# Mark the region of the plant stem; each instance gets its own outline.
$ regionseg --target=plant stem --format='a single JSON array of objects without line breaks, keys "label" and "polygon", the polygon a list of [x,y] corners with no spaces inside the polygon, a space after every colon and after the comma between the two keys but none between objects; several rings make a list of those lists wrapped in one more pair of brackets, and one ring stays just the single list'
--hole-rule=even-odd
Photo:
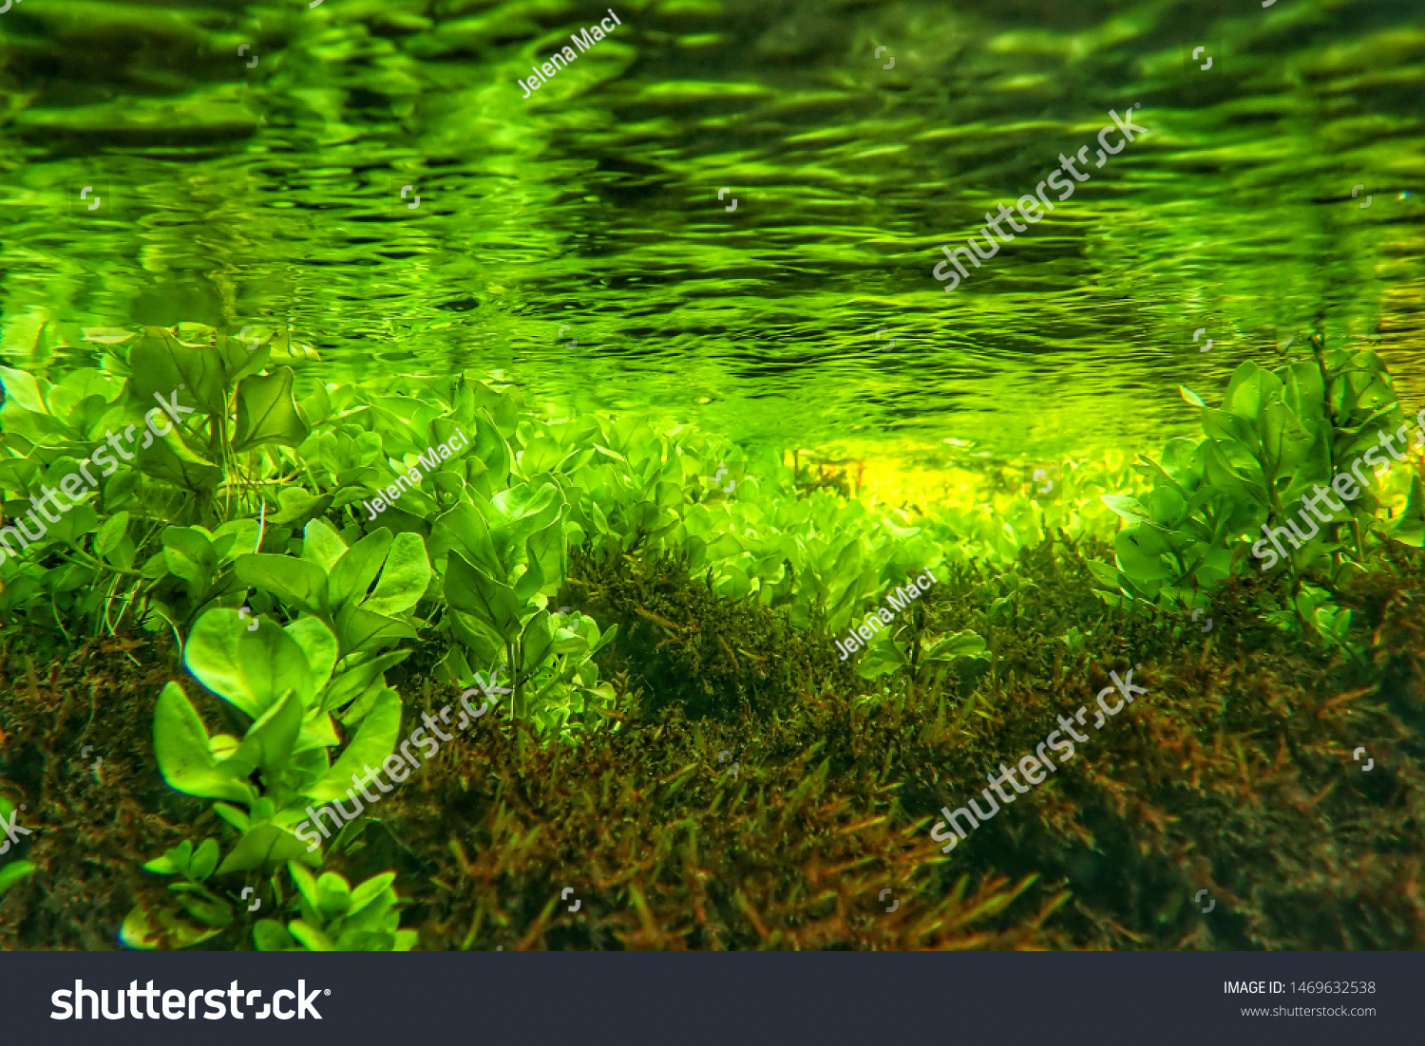
[{"label": "plant stem", "polygon": [[[96,560],[76,547],[72,549],[74,555],[78,556],[86,565],[99,570],[107,570],[119,574],[125,574],[138,577],[144,576],[140,571],[113,566]],[[72,562],[63,553],[59,553],[60,557],[68,562]]]}]

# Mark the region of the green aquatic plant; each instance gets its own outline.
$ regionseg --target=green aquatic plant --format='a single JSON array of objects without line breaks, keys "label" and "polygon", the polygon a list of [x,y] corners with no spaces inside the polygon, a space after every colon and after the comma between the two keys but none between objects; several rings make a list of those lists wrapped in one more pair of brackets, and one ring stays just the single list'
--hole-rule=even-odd
[{"label": "green aquatic plant", "polygon": [[[169,439],[222,467],[223,508],[237,514],[223,521],[181,520],[160,499],[193,501],[216,472],[159,470],[144,479],[150,500],[126,506],[119,489],[104,488],[83,563],[36,565],[33,592],[21,577],[0,603],[49,594],[48,605],[34,600],[30,620],[72,621],[82,601],[110,631],[129,618],[182,635],[208,608],[250,600],[255,611],[313,615],[338,635],[342,656],[414,639],[423,623],[410,612],[423,594],[436,599],[429,618],[451,641],[443,675],[468,685],[473,665],[505,668],[516,686],[510,714],[543,730],[581,720],[583,711],[608,707],[612,694],[598,683],[592,657],[607,641],[595,623],[548,615],[547,602],[562,587],[569,546],[616,554],[648,551],[683,555],[693,574],[709,573],[715,593],[790,609],[794,624],[842,629],[857,610],[911,574],[940,565],[943,545],[905,513],[821,492],[799,499],[791,470],[769,458],[752,470],[744,456],[689,429],[659,431],[632,414],[548,421],[523,410],[516,391],[464,378],[413,380],[409,395],[393,397],[359,384],[314,388],[298,400],[292,380],[263,372],[265,356],[211,331],[208,345],[180,341],[177,333],[150,327],[127,351],[105,362],[128,381],[105,375],[94,387],[137,410],[160,378],[196,389],[187,427]],[[369,500],[418,463],[425,471],[400,489],[375,524]],[[436,460],[427,448],[459,431],[471,436],[468,454]],[[389,602],[399,562],[409,567],[398,586],[412,601],[399,609]],[[373,593],[364,588],[384,549],[390,560]],[[271,390],[270,411],[255,413],[257,391]],[[85,416],[93,428],[101,418],[102,396]],[[419,592],[429,562],[437,583]],[[430,541],[428,561],[416,543]],[[73,593],[66,607],[54,593]]]},{"label": "green aquatic plant", "polygon": [[[159,695],[153,740],[160,770],[170,786],[189,795],[215,800],[214,809],[239,835],[235,844],[219,864],[217,843],[209,839],[191,856],[181,848],[146,866],[152,871],[183,876],[170,887],[178,904],[139,904],[125,922],[124,939],[133,947],[186,947],[224,930],[231,922],[231,911],[202,884],[212,875],[226,876],[293,862],[321,864],[320,839],[303,837],[301,826],[312,802],[326,802],[349,794],[353,776],[394,752],[401,719],[400,697],[385,684],[383,670],[394,662],[391,655],[364,660],[359,651],[342,658],[337,637],[321,619],[305,615],[283,627],[230,609],[213,609],[199,619],[184,648],[184,663],[194,677],[221,700],[242,734],[211,734],[182,688],[170,681]],[[331,751],[342,744],[332,713],[350,703],[363,706],[358,725],[335,761]]]},{"label": "green aquatic plant", "polygon": [[175,877],[175,881],[168,884],[169,897],[165,903],[140,904],[130,911],[120,931],[120,940],[131,949],[150,950],[161,947],[187,948],[221,934],[233,923],[235,917],[232,903],[209,888],[207,882],[217,869],[220,852],[219,844],[209,837],[195,849],[191,841],[186,840],[145,864],[143,869],[158,875]]},{"label": "green aquatic plant", "polygon": [[[1351,474],[1346,464],[1363,459],[1376,466],[1380,433],[1405,429],[1388,372],[1373,352],[1326,348],[1313,338],[1313,356],[1269,371],[1249,361],[1237,367],[1219,409],[1184,388],[1183,397],[1199,409],[1205,438],[1197,442],[1180,438],[1168,442],[1161,461],[1147,460],[1137,468],[1150,485],[1146,493],[1106,495],[1102,500],[1125,521],[1115,540],[1116,564],[1089,563],[1099,581],[1123,594],[1101,593],[1105,602],[1204,608],[1212,592],[1232,574],[1266,571],[1267,564],[1253,570],[1248,550],[1262,560],[1274,529],[1283,528],[1301,500]],[[1419,476],[1415,475],[1405,513],[1393,521],[1381,520],[1383,497],[1368,484],[1349,483],[1360,492],[1353,498],[1342,496],[1345,515],[1323,525],[1319,539],[1292,542],[1286,553],[1293,605],[1310,575],[1333,587],[1363,569],[1373,547],[1388,538],[1418,547],[1425,537]],[[1332,635],[1342,619],[1335,615],[1320,619]],[[1324,604],[1311,602],[1313,620]]]},{"label": "green aquatic plant", "polygon": [[[401,718],[401,702],[396,692],[385,685],[383,672],[368,661],[338,671],[338,640],[321,620],[306,615],[282,628],[268,620],[250,621],[237,611],[217,608],[201,617],[184,649],[184,664],[200,683],[223,700],[230,718],[238,724],[242,737],[227,733],[210,736],[199,714],[177,683],[168,683],[159,698],[155,719],[155,750],[161,772],[169,785],[189,795],[217,800],[215,810],[242,835],[218,871],[242,871],[290,859],[313,860],[309,845],[292,831],[306,816],[305,805],[343,797],[350,790],[352,774],[381,761],[394,750]],[[332,713],[360,696],[369,702],[354,733],[334,762],[331,752],[342,744]]]},{"label": "green aquatic plant", "polygon": [[265,594],[290,616],[308,615],[323,622],[338,641],[338,657],[344,659],[356,655],[372,655],[401,640],[418,638],[410,612],[424,596],[432,576],[424,540],[418,534],[407,532],[394,535],[382,525],[348,545],[342,536],[318,518],[305,526],[300,556],[258,553],[244,554],[233,561],[234,582]]},{"label": "green aquatic plant", "polygon": [[[0,865],[0,896],[23,879],[33,876],[37,866],[26,860],[15,858],[4,860]],[[0,857],[14,847],[15,841],[11,836],[16,834],[15,826],[19,820],[14,804],[4,797],[0,795],[0,834]]]},{"label": "green aquatic plant", "polygon": [[1291,603],[1280,609],[1263,613],[1262,619],[1297,639],[1313,633],[1325,646],[1338,650],[1349,658],[1359,659],[1362,655],[1360,650],[1348,640],[1354,615],[1352,610],[1338,606],[1332,592],[1303,581]]},{"label": "green aquatic plant", "polygon": [[[294,396],[294,373],[273,337],[244,344],[215,329],[192,326],[174,331],[156,327],[106,346],[102,369],[77,368],[55,383],[7,367],[3,372],[7,397],[0,411],[0,487],[6,521],[16,520],[25,502],[35,526],[5,531],[21,543],[22,553],[5,541],[10,558],[19,560],[0,597],[0,609],[42,628],[87,620],[111,631],[130,609],[149,628],[173,627],[194,617],[223,588],[212,575],[230,549],[243,549],[252,530],[241,520],[262,513],[267,495],[281,487],[294,464],[292,452],[308,435],[308,423]],[[273,524],[289,518],[274,512]]]},{"label": "green aquatic plant", "polygon": [[1072,459],[1050,464],[1049,468],[1000,464],[977,471],[978,484],[968,491],[946,490],[946,498],[926,511],[921,521],[927,535],[940,547],[947,561],[966,565],[976,563],[1012,568],[1025,550],[1036,548],[1049,539],[1076,542],[1085,538],[1112,537],[1118,521],[1100,497],[1138,485],[1134,474],[1115,452],[1096,462],[1083,462]]},{"label": "green aquatic plant", "polygon": [[[409,951],[417,941],[417,931],[399,929],[400,900],[393,886],[395,872],[381,873],[352,888],[344,877],[332,871],[316,875],[304,865],[290,860],[284,868],[297,917],[286,923],[270,918],[259,919],[252,927],[253,942],[258,950],[336,950]],[[220,895],[211,886],[212,877],[221,873],[219,844],[210,837],[196,848],[187,840],[144,865],[146,871],[176,880],[168,884],[169,901],[136,906],[125,920],[119,938],[126,946],[139,950],[192,947],[234,928],[237,908],[257,889],[245,887],[238,897]],[[284,892],[280,878],[274,874],[271,884],[279,899]]]},{"label": "green aquatic plant", "polygon": [[558,476],[570,494],[572,537],[587,537],[592,549],[631,552],[645,546],[658,547],[661,538],[676,527],[692,492],[688,482],[706,468],[706,451],[684,434],[660,434],[636,415],[628,414],[615,420],[592,416],[551,428],[549,434],[565,453],[556,461],[559,452],[535,442],[521,457],[521,467],[526,476],[543,455],[543,463]]},{"label": "green aquatic plant", "polygon": [[[827,865],[864,859],[863,839],[874,836],[887,868],[857,882],[866,902],[914,872],[943,903],[961,874],[1035,870],[991,831],[963,859],[980,865],[938,870],[916,848],[943,796],[969,784],[979,757],[1018,751],[1011,734],[1042,722],[1065,683],[1060,652],[1092,665],[1129,644],[1163,662],[1152,623],[1095,602],[1073,545],[1114,515],[1102,501],[1075,507],[1075,499],[1117,475],[1083,466],[1055,478],[1065,497],[1041,503],[1012,489],[1000,500],[948,500],[922,514],[818,491],[798,499],[775,462],[749,461],[687,429],[606,440],[603,415],[556,422],[514,407],[513,392],[446,379],[418,382],[396,403],[360,386],[324,390],[303,455],[334,431],[374,453],[368,481],[301,466],[298,500],[262,487],[255,517],[165,527],[132,511],[105,548],[133,542],[135,565],[162,558],[149,596],[183,635],[186,668],[219,700],[165,692],[164,721],[189,735],[159,760],[170,782],[200,780],[223,820],[181,860],[152,869],[183,890],[144,889],[129,923],[133,946],[404,947],[415,938],[400,929],[393,881],[366,890],[348,866],[368,817],[319,853],[294,853],[284,813],[313,802],[307,784],[364,744],[391,668],[405,658],[463,687],[483,668],[520,669],[525,719],[549,739],[619,722],[615,745],[520,745],[507,729],[472,735],[427,775],[436,820],[398,803],[385,825],[398,836],[392,871],[430,861],[442,881],[471,887],[455,896],[428,885],[429,867],[411,879],[412,898],[438,913],[421,928],[426,944],[516,941],[836,946],[885,942],[884,922],[818,906]],[[1290,660],[1299,744],[1316,744],[1323,679],[1290,651],[1294,628],[1359,642],[1351,627],[1323,579],[1307,579],[1266,638],[1269,649],[1226,707],[1209,694],[1189,709],[1141,708],[1139,716],[1180,716],[1166,738],[1132,750],[1155,782],[1186,761],[1205,766],[1249,808],[1255,800],[1232,753],[1216,754],[1205,731],[1223,729],[1268,763],[1251,689]],[[506,886],[546,898],[589,801],[610,806],[598,823],[649,825],[646,866],[589,931],[509,912]],[[1013,570],[947,571],[946,597],[850,666],[821,635],[828,611],[853,614],[924,561],[958,562],[967,548]],[[1088,769],[1027,829],[1053,840],[1053,876],[1098,857],[1082,845],[1088,826],[1121,819],[1121,797]],[[470,453],[412,487],[375,522],[350,496],[380,484],[463,410],[454,395],[470,396]],[[606,678],[715,717],[683,725],[653,705],[633,722],[588,693]],[[639,805],[679,803],[700,836],[691,876],[661,861],[686,849]],[[796,862],[762,862],[751,879],[737,870],[757,840],[802,820]],[[1100,928],[1117,922],[1155,941],[1171,939],[1154,923],[1076,885]],[[1171,827],[1179,796],[1151,796],[1153,823],[1177,859],[1199,841]],[[571,546],[608,573],[660,564],[658,577],[621,585],[566,564]],[[598,500],[580,484],[613,476],[624,500],[586,530]],[[745,788],[760,806],[724,825],[716,795]],[[587,882],[628,843],[613,831],[595,841]],[[1250,612],[1262,586],[1239,586],[1233,610],[1214,606],[1219,619]],[[238,892],[255,886],[270,918],[254,927]],[[390,619],[392,631],[362,632],[351,609]],[[1114,849],[1113,862],[1142,861],[1145,876],[1164,874],[1153,857]],[[245,712],[239,703],[264,680],[278,687]],[[1363,738],[1353,720],[1331,744],[1347,749]],[[677,473],[686,478],[677,503],[657,486]],[[704,886],[736,872],[740,897]],[[240,644],[261,637],[266,652],[249,664]],[[987,650],[975,632],[994,642],[995,670],[980,678]],[[943,707],[957,683],[965,698],[952,720]],[[597,446],[638,462],[646,483]],[[1022,546],[1030,534],[1050,538],[1031,557]],[[1330,782],[1306,764],[1313,794]],[[742,703],[775,714],[738,718]],[[874,803],[865,803],[868,774],[876,776]],[[537,797],[510,807],[511,789]],[[10,903],[41,904],[25,890]]]},{"label": "green aquatic plant", "polygon": [[435,520],[430,549],[438,564],[443,561],[443,593],[448,604],[443,621],[458,643],[442,662],[445,676],[458,685],[466,686],[475,678],[466,650],[479,664],[504,667],[512,686],[511,716],[531,723],[541,732],[593,728],[600,721],[589,713],[612,708],[615,696],[609,683],[600,683],[593,656],[615,636],[616,625],[602,632],[591,618],[548,613],[547,600],[563,586],[567,570],[567,542],[564,519],[568,507],[558,484],[521,482],[487,500],[477,492]]},{"label": "green aquatic plant", "polygon": [[346,878],[332,871],[315,876],[306,866],[293,862],[287,866],[296,889],[298,916],[285,924],[275,919],[260,919],[253,930],[254,943],[260,951],[409,951],[418,940],[417,931],[399,929],[399,898],[392,885],[396,877],[393,871],[371,877],[353,888]]},{"label": "green aquatic plant", "polygon": [[[823,489],[799,491],[793,471],[771,454],[748,454],[690,428],[661,428],[634,414],[560,416],[526,409],[514,388],[461,376],[410,379],[398,397],[368,381],[304,385],[280,359],[234,370],[218,334],[146,333],[98,371],[55,382],[10,377],[0,478],[7,504],[63,482],[110,427],[146,422],[159,378],[183,385],[179,416],[130,465],[87,493],[41,538],[1,565],[0,613],[27,634],[171,630],[187,670],[217,701],[171,681],[160,694],[153,733],[157,763],[168,785],[211,802],[221,824],[146,866],[169,886],[140,893],[121,934],[133,948],[253,941],[258,948],[412,948],[390,870],[353,887],[334,865],[357,854],[369,816],[320,840],[301,823],[394,750],[403,708],[385,673],[413,659],[443,683],[469,688],[485,670],[508,678],[511,717],[538,738],[573,740],[598,730],[638,735],[653,753],[667,740],[622,716],[615,688],[647,692],[646,716],[673,702],[698,715],[771,712],[755,730],[799,729],[815,739],[768,810],[781,819],[829,781],[822,740],[846,737],[837,759],[892,765],[859,747],[871,723],[924,750],[877,786],[897,790],[915,817],[935,810],[960,751],[999,744],[992,731],[1046,711],[1042,694],[1063,688],[1065,659],[1092,666],[1142,605],[1201,607],[1228,577],[1249,572],[1252,529],[1280,523],[1298,498],[1368,449],[1376,428],[1400,422],[1388,376],[1370,354],[1318,351],[1273,371],[1240,367],[1217,412],[1199,402],[1205,439],[1171,442],[1160,464],[1073,463],[1011,476],[1001,491],[956,492],[914,511]],[[1362,670],[1360,614],[1336,594],[1390,540],[1418,544],[1425,532],[1417,479],[1404,513],[1387,521],[1381,510],[1405,492],[1399,475],[1294,555],[1280,578],[1235,596],[1282,644],[1310,634]],[[1000,569],[967,571],[955,600],[917,609],[843,666],[826,639],[910,575],[977,560]],[[487,751],[506,751],[499,779],[563,753],[577,765],[591,746],[540,745],[490,730],[433,773],[432,789],[466,789]],[[1115,537],[1114,562],[1090,565],[1115,624],[1059,602],[1063,564],[1102,535]],[[717,913],[743,943],[767,942],[770,885]],[[698,752],[638,774],[649,796],[695,789],[687,765],[718,751],[696,742]],[[508,810],[493,798],[487,853],[454,851],[461,869],[504,859]],[[450,836],[425,846],[415,825],[401,823],[400,848],[446,854]],[[239,896],[257,891],[278,913],[254,924]],[[656,905],[664,887],[649,879],[626,900]],[[603,573],[569,577],[571,547]],[[760,773],[755,745],[738,754],[745,782]],[[529,825],[519,838],[528,853],[544,845]],[[774,933],[805,925],[796,911]],[[134,358],[159,377],[138,380]],[[210,357],[218,379],[193,368]],[[1075,591],[1092,591],[1076,565]],[[859,939],[845,926],[825,939]],[[1073,823],[1061,809],[1047,824]]]},{"label": "green aquatic plant", "polygon": [[879,633],[857,665],[858,674],[864,679],[875,679],[897,670],[906,671],[913,690],[929,684],[939,685],[961,658],[991,661],[984,638],[971,631],[949,633],[931,638],[923,634],[910,622],[893,631],[889,630]]}]

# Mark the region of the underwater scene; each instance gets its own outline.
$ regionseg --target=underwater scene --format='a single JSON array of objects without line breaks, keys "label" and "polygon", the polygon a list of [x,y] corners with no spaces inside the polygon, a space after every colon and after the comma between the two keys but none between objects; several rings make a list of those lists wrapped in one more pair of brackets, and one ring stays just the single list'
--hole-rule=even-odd
[{"label": "underwater scene", "polygon": [[1366,950],[1425,948],[1425,9],[1413,0],[514,0],[4,0],[0,34],[0,950]]}]

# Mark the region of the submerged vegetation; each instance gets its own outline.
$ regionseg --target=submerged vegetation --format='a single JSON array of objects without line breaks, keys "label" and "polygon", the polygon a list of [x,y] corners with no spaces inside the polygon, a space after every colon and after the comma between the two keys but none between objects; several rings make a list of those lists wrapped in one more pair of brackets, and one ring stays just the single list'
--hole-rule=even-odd
[{"label": "submerged vegetation", "polygon": [[[323,383],[283,332],[241,342],[223,330],[188,324],[108,339],[101,366],[51,376],[3,369],[3,492],[0,815],[25,802],[29,835],[0,863],[0,944],[11,947],[432,948],[539,947],[1414,947],[1425,941],[1418,830],[1424,816],[1421,543],[1425,537],[1418,448],[1277,572],[1259,570],[1251,543],[1403,417],[1385,367],[1370,351],[1310,346],[1274,371],[1244,363],[1216,409],[1191,392],[1205,434],[1134,466],[1064,461],[1053,497],[991,475],[978,493],[900,508],[800,472],[795,456],[745,450],[690,428],[657,428],[634,412],[568,414],[526,401],[515,385],[469,375]],[[946,858],[926,830],[935,816],[1127,663],[1153,684],[1112,737]],[[362,775],[399,757],[402,729],[498,678],[508,698],[320,846],[296,834],[313,805],[353,797]],[[909,578],[931,569],[939,579],[848,661],[832,641]],[[1231,915],[1208,926],[1188,900],[1208,887]],[[1364,746],[1377,768],[1364,776],[1349,754]],[[97,771],[77,758],[86,744],[102,757]]]}]

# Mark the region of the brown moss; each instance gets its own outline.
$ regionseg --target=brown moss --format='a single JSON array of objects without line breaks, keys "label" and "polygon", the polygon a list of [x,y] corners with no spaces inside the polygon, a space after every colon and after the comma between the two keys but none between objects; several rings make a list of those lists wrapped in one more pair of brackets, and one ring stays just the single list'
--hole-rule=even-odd
[{"label": "brown moss", "polygon": [[566,599],[572,606],[595,617],[606,628],[616,623],[620,630],[612,649],[599,659],[605,675],[625,673],[640,691],[644,710],[651,713],[676,704],[692,715],[763,714],[792,707],[799,695],[826,685],[847,691],[857,686],[854,672],[838,659],[834,646],[820,635],[796,630],[783,610],[773,610],[754,600],[716,597],[705,578],[690,578],[685,561],[677,557],[637,559],[627,556],[598,560],[578,554],[572,560]]},{"label": "brown moss", "polygon": [[[567,600],[629,630],[603,667],[644,692],[639,714],[582,747],[520,746],[493,720],[461,738],[378,805],[359,842],[332,863],[354,879],[393,867],[423,948],[1416,948],[1425,943],[1420,834],[1425,818],[1425,674],[1425,556],[1405,549],[1342,595],[1357,614],[1365,656],[1351,661],[1262,623],[1273,593],[1257,578],[1231,584],[1214,597],[1210,634],[1183,616],[1143,616],[1103,606],[1077,549],[1059,542],[1027,554],[1011,578],[975,568],[950,569],[918,606],[927,634],[971,628],[985,635],[997,659],[985,675],[913,691],[902,676],[867,684],[838,662],[829,638],[792,629],[775,610],[717,598],[673,563],[631,562],[579,567]],[[11,686],[0,698],[1,774],[29,805],[23,822],[41,829],[28,847],[41,872],[0,901],[0,947],[108,947],[137,890],[155,888],[136,866],[180,839],[226,829],[162,783],[150,748],[153,699],[171,673],[167,651],[92,643],[67,661],[29,673],[13,655],[4,661]],[[978,794],[990,769],[1017,760],[1119,672],[1136,664],[1135,681],[1150,688],[1056,773],[941,857],[927,831],[940,806]],[[402,685],[408,720],[453,698],[423,677]],[[91,740],[105,758],[103,781],[93,781],[78,751]],[[1072,626],[1090,635],[1077,655],[1058,639]],[[1204,916],[1192,900],[1205,887],[1217,906]],[[238,931],[209,945],[247,947]],[[1351,757],[1365,746],[1375,769]]]},{"label": "brown moss", "polygon": [[[489,730],[440,756],[391,803],[389,828],[437,870],[409,883],[422,904],[423,946],[442,948],[878,948],[1054,947],[1067,943],[1043,924],[1064,898],[1047,893],[1026,904],[1032,876],[1013,883],[996,874],[939,889],[941,859],[926,835],[896,816],[894,785],[873,772],[833,776],[820,746],[803,731],[823,716],[800,716],[784,732],[763,726],[759,749],[749,744],[744,724],[691,723],[677,709],[593,745],[519,750],[505,731]],[[836,717],[834,696],[813,698],[823,715]]]},{"label": "brown moss", "polygon": [[156,886],[138,866],[213,818],[206,804],[169,789],[158,772],[152,742],[154,705],[160,688],[173,676],[168,640],[156,640],[91,640],[65,660],[42,665],[8,648],[0,656],[0,676],[9,681],[0,698],[0,783],[17,806],[24,805],[19,821],[34,833],[24,839],[19,855],[37,865],[36,875],[0,899],[0,948],[117,948],[117,931],[137,892]]}]

